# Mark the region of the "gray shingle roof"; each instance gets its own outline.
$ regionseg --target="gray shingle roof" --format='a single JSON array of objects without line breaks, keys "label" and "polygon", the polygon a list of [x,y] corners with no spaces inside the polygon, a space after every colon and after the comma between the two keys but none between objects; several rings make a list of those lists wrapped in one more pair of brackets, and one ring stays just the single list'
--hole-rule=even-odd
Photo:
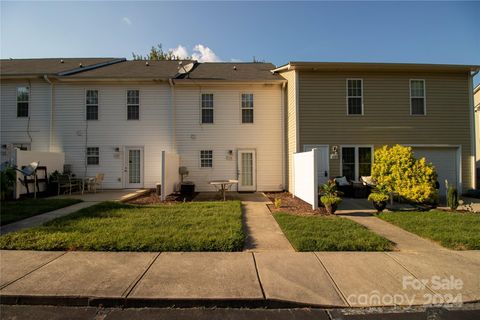
[{"label": "gray shingle roof", "polygon": [[213,62],[211,63],[201,63],[190,73],[189,78],[195,80],[207,80],[230,81],[266,81],[285,80],[276,74],[272,74],[271,70],[275,68],[274,64],[268,63],[217,63]]},{"label": "gray shingle roof", "polygon": [[[135,60],[133,61],[126,61],[119,63],[78,73],[67,77],[70,78],[75,78],[90,79],[101,78],[124,79],[133,78],[156,79],[167,79],[175,76],[178,72],[180,61],[176,60],[164,61],[155,61]],[[184,65],[192,61],[182,61],[183,66]]]},{"label": "gray shingle roof", "polygon": [[117,58],[48,58],[44,59],[0,59],[0,75],[5,76],[14,76],[43,75],[52,75],[79,68],[80,64],[84,67],[88,67],[104,63],[115,60]]}]

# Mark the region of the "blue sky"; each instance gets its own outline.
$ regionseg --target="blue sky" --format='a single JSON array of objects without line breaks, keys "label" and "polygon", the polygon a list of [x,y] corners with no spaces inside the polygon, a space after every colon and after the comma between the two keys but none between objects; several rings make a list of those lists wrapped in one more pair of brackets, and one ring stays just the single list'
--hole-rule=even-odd
[{"label": "blue sky", "polygon": [[131,52],[146,53],[153,44],[162,43],[165,49],[176,49],[180,53],[187,53],[204,60],[251,61],[253,56],[280,65],[293,60],[322,61],[415,62],[424,63],[480,64],[480,21],[478,17],[480,2],[258,2],[11,2],[1,1],[1,58],[110,56],[131,58]]}]

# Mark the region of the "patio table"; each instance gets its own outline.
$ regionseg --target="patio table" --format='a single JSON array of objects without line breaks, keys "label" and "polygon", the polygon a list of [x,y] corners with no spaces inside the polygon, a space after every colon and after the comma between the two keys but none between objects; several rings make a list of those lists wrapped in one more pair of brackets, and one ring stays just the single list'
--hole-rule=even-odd
[{"label": "patio table", "polygon": [[213,185],[220,193],[222,196],[224,202],[226,199],[226,191],[230,189],[234,184],[238,184],[238,180],[212,180],[214,181],[210,181],[209,184]]}]

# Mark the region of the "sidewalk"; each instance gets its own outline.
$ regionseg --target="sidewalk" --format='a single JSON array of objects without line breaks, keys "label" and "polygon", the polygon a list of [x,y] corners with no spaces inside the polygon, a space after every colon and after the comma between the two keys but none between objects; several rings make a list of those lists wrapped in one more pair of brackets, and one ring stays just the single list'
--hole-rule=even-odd
[{"label": "sidewalk", "polygon": [[[480,251],[390,252],[322,252],[312,253],[282,252],[193,253],[68,252],[0,251],[1,270],[0,281],[0,296],[2,304],[28,304],[130,306],[182,307],[201,306],[272,307],[277,306],[360,307],[402,305],[421,305],[431,302],[432,295],[460,294],[463,302],[480,301]],[[404,286],[404,276],[410,281],[428,279],[434,276],[446,279],[453,277],[462,281],[462,286],[448,290],[434,287],[430,282],[424,287]],[[383,297],[401,297],[402,299],[388,300]]]}]

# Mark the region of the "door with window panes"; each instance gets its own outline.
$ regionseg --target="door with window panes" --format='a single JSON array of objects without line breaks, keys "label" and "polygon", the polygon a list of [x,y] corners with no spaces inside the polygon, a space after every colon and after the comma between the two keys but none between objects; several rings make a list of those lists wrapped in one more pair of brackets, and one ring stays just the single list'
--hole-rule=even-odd
[{"label": "door with window panes", "polygon": [[125,188],[143,188],[143,147],[126,147],[125,150],[125,182]]},{"label": "door with window panes", "polygon": [[369,146],[343,146],[341,149],[341,157],[342,161],[341,168],[341,175],[346,177],[349,180],[356,181],[360,181],[360,177],[365,176],[371,176],[371,171],[373,159],[373,147]]},{"label": "door with window panes", "polygon": [[238,150],[238,181],[239,179],[238,186],[238,191],[256,191],[256,154],[255,150]]}]

